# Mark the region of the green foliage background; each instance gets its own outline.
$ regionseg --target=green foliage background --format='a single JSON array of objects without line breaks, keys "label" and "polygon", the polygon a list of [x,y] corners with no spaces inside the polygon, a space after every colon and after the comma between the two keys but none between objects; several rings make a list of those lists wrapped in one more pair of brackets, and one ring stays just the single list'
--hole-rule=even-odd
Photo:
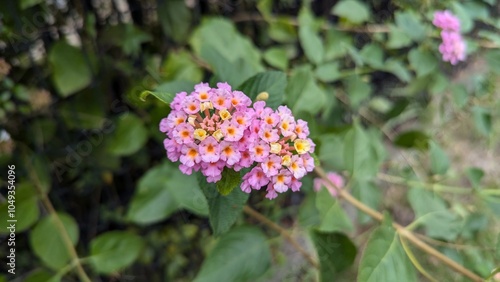
[{"label": "green foliage background", "polygon": [[[500,24],[497,0],[449,1],[366,1],[352,0],[330,1],[254,0],[186,1],[179,0],[75,1],[21,0],[0,2],[0,54],[13,69],[0,64],[0,124],[11,138],[0,141],[1,186],[7,186],[7,165],[16,164],[16,275],[1,274],[0,281],[78,281],[75,263],[68,248],[73,245],[86,273],[94,280],[187,281],[469,281],[400,238],[390,222],[401,223],[439,251],[485,279],[500,266],[500,144]],[[369,207],[386,213],[381,225],[323,189],[317,193],[312,189],[314,175],[306,176],[301,193],[288,193],[268,202],[263,193],[244,194],[238,187],[225,197],[218,192],[227,190],[183,174],[166,159],[158,123],[170,111],[166,104],[175,92],[188,91],[198,82],[226,81],[254,99],[261,91],[269,92],[268,106],[288,105],[297,117],[308,121],[322,168],[344,174],[348,192]],[[440,32],[431,25],[434,10],[450,9],[460,18],[468,49],[468,61],[455,67],[441,61],[438,49]],[[315,270],[275,229],[241,212],[248,204],[291,233],[320,264]],[[0,238],[7,238],[7,203],[3,187],[0,202]],[[0,249],[9,250],[2,239]]]}]

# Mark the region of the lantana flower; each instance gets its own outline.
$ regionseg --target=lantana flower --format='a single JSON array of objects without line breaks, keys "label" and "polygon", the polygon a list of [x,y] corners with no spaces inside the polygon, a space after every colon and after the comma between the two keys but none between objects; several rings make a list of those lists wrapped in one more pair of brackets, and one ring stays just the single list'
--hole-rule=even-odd
[{"label": "lantana flower", "polygon": [[450,62],[452,65],[456,65],[459,61],[465,61],[466,57],[466,44],[460,33],[460,22],[458,18],[449,11],[445,10],[446,11],[437,11],[434,15],[433,24],[437,27],[442,29],[441,34],[442,43],[439,46],[439,50],[442,55],[442,60],[446,62]]},{"label": "lantana flower", "polygon": [[315,145],[308,136],[309,130],[306,122],[300,119],[296,121],[290,109],[281,105],[276,111],[266,106],[264,100],[253,103],[242,91],[233,91],[228,83],[218,83],[216,88],[212,88],[206,83],[199,83],[192,93],[178,92],[170,105],[172,109],[169,115],[160,122],[159,130],[167,135],[164,141],[167,156],[172,162],[180,161],[179,168],[184,174],[190,174],[194,171],[201,171],[209,183],[221,180],[223,168],[239,171],[245,168],[252,168],[242,178],[241,190],[249,194],[253,190],[259,190],[265,186],[267,192],[266,197],[272,199],[289,189],[295,192],[300,190],[301,184],[300,179],[314,169],[314,160],[310,154],[314,152]]}]

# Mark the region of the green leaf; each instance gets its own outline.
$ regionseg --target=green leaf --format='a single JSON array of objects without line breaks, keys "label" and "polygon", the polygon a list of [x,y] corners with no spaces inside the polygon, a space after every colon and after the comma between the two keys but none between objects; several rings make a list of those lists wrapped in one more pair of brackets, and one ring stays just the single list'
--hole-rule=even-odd
[{"label": "green leaf", "polygon": [[466,33],[470,32],[473,28],[474,26],[474,22],[470,14],[469,13],[470,11],[465,8],[462,4],[457,2],[453,2],[452,4],[451,2],[453,13],[457,16],[460,21],[460,24],[461,32]]},{"label": "green leaf", "polygon": [[59,41],[52,45],[49,52],[48,60],[52,68],[52,79],[57,90],[62,97],[66,97],[86,87],[91,83],[92,77],[92,73],[90,68],[90,64],[85,58],[79,49],[70,45],[64,41]]},{"label": "green leaf", "polygon": [[497,73],[498,74],[500,74],[500,50],[490,50],[492,51],[485,52],[485,59],[490,69]]},{"label": "green leaf", "polygon": [[44,2],[43,0],[23,0],[19,1],[19,3],[21,10],[23,10],[31,7]]},{"label": "green leaf", "polygon": [[101,37],[102,41],[113,46],[120,47],[125,54],[137,56],[141,50],[141,44],[152,40],[152,36],[147,33],[135,25],[131,23],[125,23],[127,24],[122,24],[106,26]]},{"label": "green leaf", "polygon": [[272,47],[274,48],[269,48],[264,54],[263,56],[265,61],[270,65],[281,70],[285,71],[288,67],[288,59],[287,50],[284,48],[276,47]]},{"label": "green leaf", "polygon": [[289,43],[297,41],[297,33],[296,28],[293,24],[293,21],[288,18],[284,17],[277,16],[274,20],[269,23],[269,37],[275,41],[282,43]]},{"label": "green leaf", "polygon": [[267,106],[275,109],[282,104],[283,98],[287,85],[287,81],[286,74],[282,72],[278,71],[267,71],[258,74],[250,78],[243,83],[238,89],[243,92],[254,101],[258,94],[262,92],[266,92],[269,94],[269,98],[265,101]]},{"label": "green leaf", "polygon": [[166,160],[164,163],[151,169],[139,180],[136,192],[132,199],[127,215],[127,219],[139,224],[151,224],[165,219],[178,209],[184,208],[196,214],[205,216],[208,215],[208,204],[196,180],[193,176],[184,175],[175,167]]},{"label": "green leaf", "polygon": [[161,24],[164,34],[179,43],[183,42],[188,38],[189,34],[190,25],[192,17],[191,12],[187,6],[185,1],[181,0],[159,0],[157,9],[158,17]]},{"label": "green leaf", "polygon": [[310,235],[317,252],[320,263],[320,281],[335,281],[337,277],[337,273],[344,271],[352,265],[355,259],[357,252],[356,246],[353,243],[347,236],[341,233],[334,233],[324,232],[316,230],[312,230]]},{"label": "green leaf", "polygon": [[500,234],[498,234],[496,246],[496,250],[495,254],[497,259],[500,260]]},{"label": "green leaf", "polygon": [[473,114],[473,119],[477,130],[482,134],[486,136],[489,136],[491,132],[492,126],[492,118],[490,112],[486,109],[479,106],[474,106],[472,110]]},{"label": "green leaf", "polygon": [[409,82],[412,78],[412,77],[406,66],[405,66],[398,60],[391,58],[387,60],[386,59],[383,69],[395,75],[399,79],[404,82]]},{"label": "green leaf", "polygon": [[312,63],[317,64],[322,63],[324,56],[324,52],[323,43],[321,37],[317,33],[317,31],[314,27],[313,16],[311,10],[307,6],[303,6],[299,13],[299,37],[300,43],[304,51],[306,56]]},{"label": "green leaf", "polygon": [[361,260],[357,280],[358,282],[401,281],[410,282],[417,281],[415,270],[407,257],[397,234],[392,226],[390,221],[386,220],[383,224],[375,229],[369,239]]},{"label": "green leaf", "polygon": [[234,223],[241,213],[242,209],[249,197],[249,194],[245,193],[239,189],[235,189],[233,192],[226,196],[221,195],[218,191],[214,183],[207,183],[203,176],[199,175],[198,179],[202,190],[208,202],[209,218],[211,227],[212,227],[214,235],[218,236],[228,231]]},{"label": "green leaf", "polygon": [[62,223],[70,239],[73,246],[77,243],[79,234],[78,225],[72,217],[66,214],[60,213],[56,213],[45,217],[39,221],[30,234],[30,244],[33,251],[42,261],[45,265],[54,270],[58,270],[65,266],[69,262],[71,257],[67,249],[62,236],[58,228],[59,224],[56,218],[56,215]]},{"label": "green leaf", "polygon": [[99,273],[110,274],[116,272],[129,266],[137,259],[144,244],[142,238],[137,235],[124,231],[111,231],[100,235],[92,240],[90,244],[90,261],[94,270]]},{"label": "green leaf", "polygon": [[[102,129],[104,126],[106,121],[105,112],[105,95],[103,95],[97,91],[92,91],[92,89],[85,89],[73,97],[69,100],[64,101],[59,108],[59,112],[62,117],[65,124],[68,128],[80,130],[83,129]],[[117,105],[123,105],[121,102]]]},{"label": "green leaf", "polygon": [[324,90],[320,88],[313,76],[313,74],[310,68],[300,68],[302,69],[297,69],[290,79],[286,91],[287,95],[286,99],[287,103],[294,113],[297,114],[301,112],[305,112],[314,115],[318,113],[324,108],[328,101],[328,98]]},{"label": "green leaf", "polygon": [[331,13],[340,17],[344,18],[353,23],[358,24],[368,21],[370,16],[370,11],[365,3],[354,0],[342,0],[335,5],[332,9]]},{"label": "green leaf", "polygon": [[130,113],[125,113],[118,118],[116,128],[109,138],[108,145],[108,151],[114,155],[121,156],[127,156],[132,154],[136,152],[143,147],[146,142],[148,138],[148,133],[141,119],[134,114]]},{"label": "green leaf", "polygon": [[194,280],[196,282],[242,281],[255,281],[264,274],[270,265],[271,259],[271,255],[266,238],[262,232],[256,227],[250,227],[243,226],[234,229],[220,237],[212,251],[208,255],[201,267],[200,271]]},{"label": "green leaf", "polygon": [[[16,225],[16,233],[23,232],[29,228],[38,220],[40,212],[38,205],[38,201],[37,192],[31,184],[27,183],[16,183],[15,198],[16,201],[15,206],[15,219],[17,220]],[[8,219],[8,208],[10,202],[6,201],[0,204],[0,213],[4,219]],[[8,227],[10,223],[5,220],[0,223],[0,234],[4,234],[9,233]],[[6,192],[5,198],[8,197]]]},{"label": "green leaf", "polygon": [[362,180],[360,179],[366,180],[370,179],[377,174],[380,160],[378,160],[377,153],[374,147],[372,146],[373,140],[361,126],[356,124],[345,134],[344,145],[344,161],[345,167],[350,173],[352,178]]},{"label": "green leaf", "polygon": [[185,92],[189,93],[194,90],[195,82],[189,81],[180,80],[178,81],[174,81],[163,83],[157,86],[155,90],[150,93],[144,94],[145,90],[140,97],[143,101],[149,95],[154,95],[158,99],[167,104],[171,102],[177,93],[181,92]]},{"label": "green leaf", "polygon": [[216,183],[217,190],[224,196],[228,195],[232,192],[234,188],[239,187],[240,184],[242,180],[240,173],[228,168],[224,168],[221,180]]},{"label": "green leaf", "polygon": [[449,168],[450,164],[450,160],[446,154],[437,143],[433,142],[430,142],[430,153],[431,171],[435,174],[445,174]]},{"label": "green leaf", "polygon": [[[355,179],[351,184],[352,188],[352,195],[366,205],[376,210],[378,209],[382,201],[382,193],[380,188],[375,185],[370,181],[366,180],[359,180]],[[361,211],[357,213],[360,224],[365,224],[371,221],[373,219]]]},{"label": "green leaf", "polygon": [[330,62],[332,63],[327,63],[319,65],[315,70],[315,77],[324,82],[333,82],[339,79],[342,75],[340,71],[339,70],[339,63],[337,62]]},{"label": "green leaf", "polygon": [[234,87],[241,84],[241,83],[264,69],[261,63],[261,56],[259,51],[248,38],[241,35],[237,30],[231,21],[220,18],[210,18],[203,20],[201,25],[194,31],[190,40],[190,44],[196,55],[200,57],[213,67],[215,74],[220,81],[226,81]]},{"label": "green leaf", "polygon": [[422,40],[427,37],[426,30],[425,26],[421,23],[420,18],[417,14],[411,11],[405,11],[403,12],[399,11],[395,13],[395,22],[398,28],[402,31],[413,40],[417,42]]},{"label": "green leaf", "polygon": [[421,77],[430,74],[433,70],[437,68],[438,62],[434,56],[430,52],[424,51],[414,48],[408,53],[408,58],[411,65],[416,72],[417,73],[417,77]]},{"label": "green leaf", "polygon": [[328,61],[345,56],[348,52],[349,48],[352,48],[353,42],[353,37],[345,33],[338,31],[334,29],[329,29],[326,34],[325,53],[325,60]]},{"label": "green leaf", "polygon": [[316,201],[316,206],[320,214],[321,222],[318,230],[325,232],[333,232],[337,231],[346,232],[352,232],[354,229],[352,222],[338,201],[331,195],[327,189],[323,187],[317,194]]},{"label": "green leaf", "polygon": [[363,101],[369,97],[372,91],[371,85],[363,80],[357,75],[353,75],[342,81],[344,85],[346,93],[347,93],[352,107],[357,108],[361,103]]},{"label": "green leaf", "polygon": [[463,220],[448,210],[444,201],[438,196],[429,191],[420,188],[414,187],[409,190],[408,199],[415,212],[415,217],[419,224],[424,226],[427,234],[430,237],[443,239],[449,241],[455,240],[459,234],[462,228]]},{"label": "green leaf", "polygon": [[466,88],[463,84],[454,84],[451,86],[451,90],[454,103],[458,108],[462,108],[466,105],[467,105],[469,99],[469,95]]},{"label": "green leaf", "polygon": [[363,61],[373,68],[378,69],[382,69],[384,68],[383,55],[383,51],[382,49],[379,45],[371,43],[366,45],[365,45],[361,51],[360,52],[360,56],[362,57]]},{"label": "green leaf", "polygon": [[193,59],[191,54],[185,50],[178,51],[171,51],[168,57],[161,67],[161,77],[168,81],[187,81],[191,82],[198,83],[203,79],[203,71]]},{"label": "green leaf", "polygon": [[408,45],[412,44],[412,39],[405,31],[398,27],[391,25],[390,26],[389,38],[388,40],[387,47],[391,49],[397,49],[408,46]]},{"label": "green leaf", "polygon": [[485,174],[483,170],[479,168],[475,167],[471,167],[466,170],[466,175],[470,182],[474,188],[478,188],[480,185],[480,183]]},{"label": "green leaf", "polygon": [[[53,276],[51,273],[43,269],[37,269],[35,270],[30,272],[28,276],[26,276],[23,280],[23,282],[58,282],[62,280],[56,275]],[[1,277],[0,281],[2,281]],[[6,279],[5,282],[7,281]]]},{"label": "green leaf", "polygon": [[146,98],[150,95],[154,96],[155,97],[162,102],[169,105],[171,103],[175,96],[176,95],[171,93],[165,92],[161,92],[145,90],[141,92],[139,97],[142,101],[146,101]]},{"label": "green leaf", "polygon": [[396,145],[400,147],[407,148],[416,148],[424,150],[428,148],[429,146],[429,136],[428,136],[424,133],[420,131],[414,130],[410,130],[400,134],[395,138],[394,143]]}]

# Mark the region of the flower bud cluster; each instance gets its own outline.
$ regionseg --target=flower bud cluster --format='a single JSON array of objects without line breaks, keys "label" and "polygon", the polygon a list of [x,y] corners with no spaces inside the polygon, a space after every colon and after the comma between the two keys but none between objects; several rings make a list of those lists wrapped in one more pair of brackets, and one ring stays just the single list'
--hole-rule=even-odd
[{"label": "flower bud cluster", "polygon": [[309,130],[306,122],[300,119],[296,121],[288,108],[282,105],[275,111],[267,106],[263,100],[253,103],[242,91],[233,91],[228,83],[218,83],[216,88],[212,88],[206,83],[199,83],[192,93],[181,92],[177,94],[170,105],[172,109],[169,115],[160,121],[160,131],[166,134],[164,145],[168,157],[172,162],[180,161],[179,169],[185,174],[189,175],[194,171],[201,171],[209,183],[221,180],[223,168],[228,168],[238,171],[244,168],[252,168],[243,178],[241,189],[249,194],[252,189],[259,190],[266,185],[267,198],[272,199],[289,189],[297,192],[301,187],[300,179],[314,168],[314,161],[311,155],[316,145],[308,138]]}]

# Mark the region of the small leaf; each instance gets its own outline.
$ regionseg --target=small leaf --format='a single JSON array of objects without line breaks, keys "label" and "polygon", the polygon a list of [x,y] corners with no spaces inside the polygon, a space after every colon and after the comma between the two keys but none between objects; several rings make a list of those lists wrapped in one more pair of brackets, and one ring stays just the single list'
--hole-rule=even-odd
[{"label": "small leaf", "polygon": [[141,92],[139,97],[142,101],[146,101],[146,98],[150,95],[154,96],[155,97],[161,101],[166,104],[170,104],[170,102],[174,99],[175,95],[170,93],[160,92],[146,90],[142,92]]},{"label": "small leaf", "polygon": [[426,30],[425,26],[421,23],[420,19],[417,14],[411,11],[405,11],[403,12],[399,11],[395,13],[395,22],[398,28],[402,31],[408,36],[415,41],[420,41],[426,38]]},{"label": "small leaf", "polygon": [[309,113],[313,115],[317,114],[324,108],[328,101],[327,93],[317,84],[310,67],[297,69],[290,79],[286,89],[287,96],[286,97],[287,103],[294,113],[297,114],[301,112]]},{"label": "small leaf", "polygon": [[48,59],[52,67],[52,77],[55,86],[61,96],[66,97],[86,87],[91,83],[92,75],[89,62],[85,58],[82,53],[81,50],[68,44],[64,41],[57,41],[50,49]]},{"label": "small leaf", "polygon": [[397,136],[394,141],[394,144],[400,147],[406,148],[410,148],[427,149],[429,145],[429,137],[424,133],[420,131],[412,130],[401,133]]},{"label": "small leaf", "polygon": [[446,154],[437,143],[433,142],[430,142],[430,153],[431,167],[431,171],[435,174],[445,174],[448,169],[449,169],[450,163],[448,156]]},{"label": "small leaf", "polygon": [[238,227],[230,231],[219,238],[215,246],[204,261],[198,274],[194,280],[196,282],[245,281],[256,281],[269,268],[271,260],[271,255],[266,237],[258,228],[245,226]]},{"label": "small leaf", "polygon": [[136,152],[143,147],[146,142],[148,138],[148,133],[141,119],[134,114],[130,113],[125,113],[119,117],[117,121],[117,125],[115,130],[110,137],[108,143],[108,148],[109,152],[115,155],[120,156],[127,156],[132,154]]},{"label": "small leaf", "polygon": [[299,37],[300,43],[304,51],[306,56],[312,63],[317,64],[322,63],[324,56],[324,51],[323,42],[320,36],[318,35],[314,25],[314,21],[313,17],[312,12],[307,6],[303,6],[299,13]]},{"label": "small leaf", "polygon": [[486,136],[489,136],[491,132],[492,124],[492,118],[490,112],[486,109],[478,106],[474,106],[472,110],[473,114],[473,117],[476,128],[480,133]]},{"label": "small leaf", "polygon": [[216,183],[217,190],[224,196],[226,196],[230,194],[233,190],[235,188],[241,183],[242,178],[239,172],[234,171],[233,169],[225,168],[223,169],[221,180]]},{"label": "small leaf", "polygon": [[[166,60],[162,65],[160,70],[161,74],[161,77],[168,81],[187,81],[191,82],[198,83],[203,79],[203,71],[199,65],[195,62],[191,53],[185,50],[181,50],[179,51],[171,51]],[[187,88],[183,91],[188,91],[191,89]]]},{"label": "small leaf", "polygon": [[369,239],[361,259],[357,281],[360,282],[398,281],[403,281],[408,282],[417,281],[415,271],[411,263],[406,255],[397,235],[389,220],[385,220],[383,224],[375,229]]},{"label": "small leaf", "polygon": [[100,235],[92,240],[90,244],[90,251],[91,255],[90,258],[91,264],[95,271],[99,273],[111,274],[129,266],[136,260],[143,246],[142,238],[129,232],[123,231],[111,231]]},{"label": "small leaf", "polygon": [[276,109],[282,103],[285,90],[287,86],[287,81],[286,74],[282,72],[278,71],[269,71],[260,73],[250,78],[243,83],[238,89],[243,92],[254,101],[258,94],[262,92],[266,92],[269,94],[269,98],[265,101],[267,106]]},{"label": "small leaf", "polygon": [[58,213],[47,216],[38,222],[30,234],[30,244],[33,251],[42,261],[47,266],[54,270],[58,270],[64,267],[69,262],[71,257],[68,249],[67,249],[62,236],[58,227],[59,225],[56,218],[56,215],[62,223],[70,239],[73,246],[75,245],[78,240],[79,231],[78,226],[74,219],[69,215],[61,213]]},{"label": "small leaf", "polygon": [[432,72],[438,66],[438,62],[434,56],[430,52],[424,51],[415,48],[410,51],[408,58],[411,65],[415,70],[417,74],[417,77],[421,77],[426,75]]},{"label": "small leaf", "polygon": [[344,271],[352,265],[355,259],[357,252],[356,246],[353,243],[347,236],[341,233],[331,233],[314,230],[311,233],[311,238],[318,254],[318,257],[320,261],[320,281],[335,281],[337,277],[337,273]]},{"label": "small leaf", "polygon": [[208,213],[208,204],[195,178],[194,177],[182,174],[179,170],[167,161],[149,170],[142,176],[138,183],[136,192],[133,197],[127,215],[127,219],[138,224],[151,224],[165,219],[178,209],[184,208],[196,214],[206,216]]},{"label": "small leaf", "polygon": [[43,3],[43,0],[23,0],[19,1],[20,8],[23,10],[29,8],[38,4]]},{"label": "small leaf", "polygon": [[364,46],[362,50],[360,52],[360,56],[362,57],[363,61],[367,63],[370,66],[376,69],[382,69],[384,68],[383,57],[383,51],[381,47],[379,45],[371,43]]},{"label": "small leaf", "polygon": [[316,206],[320,214],[321,222],[318,230],[325,232],[333,232],[337,231],[344,232],[352,232],[354,228],[351,220],[346,213],[340,204],[330,193],[326,188],[322,188],[317,194],[316,201]]},{"label": "small leaf", "polygon": [[469,97],[467,90],[464,85],[460,84],[454,84],[451,88],[453,100],[455,105],[459,108],[463,108],[468,103]]},{"label": "small leaf", "polygon": [[208,204],[209,216],[210,224],[213,230],[214,235],[218,236],[228,231],[234,223],[241,213],[243,207],[249,197],[249,194],[245,193],[239,189],[237,189],[225,197],[219,193],[214,183],[207,183],[203,176],[199,175],[198,180],[201,188],[207,200]]},{"label": "small leaf", "polygon": [[[53,277],[53,275],[49,272],[43,269],[37,269],[37,270],[30,272],[28,276],[23,279],[23,282],[57,282],[61,280],[57,278],[59,277]],[[0,281],[2,281],[1,278]],[[6,279],[5,282],[7,281]]]},{"label": "small leaf", "polygon": [[354,0],[342,0],[335,5],[332,9],[331,13],[340,17],[345,18],[349,21],[356,24],[362,23],[368,20],[370,16],[370,11],[365,3]]},{"label": "small leaf", "polygon": [[400,28],[396,27],[397,26],[390,25],[390,29],[388,42],[387,43],[387,47],[391,49],[397,49],[408,46],[408,45],[412,44],[412,40],[406,32]]},{"label": "small leaf", "polygon": [[412,77],[406,66],[405,66],[398,60],[391,58],[387,60],[386,61],[383,69],[395,75],[399,79],[404,82],[409,82],[412,78]]},{"label": "small leaf", "polygon": [[263,56],[266,62],[270,65],[281,70],[286,70],[288,67],[288,60],[287,51],[285,48],[273,47],[274,48],[269,48],[264,54]]},{"label": "small leaf", "polygon": [[345,90],[349,97],[350,103],[352,107],[357,108],[361,103],[363,101],[369,97],[372,91],[371,84],[364,82],[358,75],[354,75],[345,79],[343,82]]},{"label": "small leaf", "polygon": [[[38,206],[38,197],[36,191],[32,185],[28,183],[20,183],[16,185],[16,191],[15,197],[16,203],[16,212],[15,214],[17,222],[16,223],[16,232],[19,233],[24,231],[31,227],[39,218],[40,210]],[[9,202],[7,201],[0,204],[0,214],[6,216],[3,218],[7,218]],[[0,223],[0,234],[5,234],[9,232],[8,227],[10,223],[6,220]]]},{"label": "small leaf", "polygon": [[484,176],[485,175],[483,170],[479,168],[475,167],[471,167],[467,169],[466,172],[467,177],[474,188],[479,188],[480,184],[481,181]]},{"label": "small leaf", "polygon": [[333,82],[337,80],[341,77],[341,74],[339,70],[339,63],[337,62],[330,62],[332,63],[327,63],[319,65],[315,70],[315,76],[320,80],[324,82]]},{"label": "small leaf", "polygon": [[159,0],[157,10],[159,20],[162,28],[165,35],[172,38],[175,41],[181,43],[185,41],[189,35],[189,30],[192,17],[191,12],[187,6],[185,1],[181,0]]}]

